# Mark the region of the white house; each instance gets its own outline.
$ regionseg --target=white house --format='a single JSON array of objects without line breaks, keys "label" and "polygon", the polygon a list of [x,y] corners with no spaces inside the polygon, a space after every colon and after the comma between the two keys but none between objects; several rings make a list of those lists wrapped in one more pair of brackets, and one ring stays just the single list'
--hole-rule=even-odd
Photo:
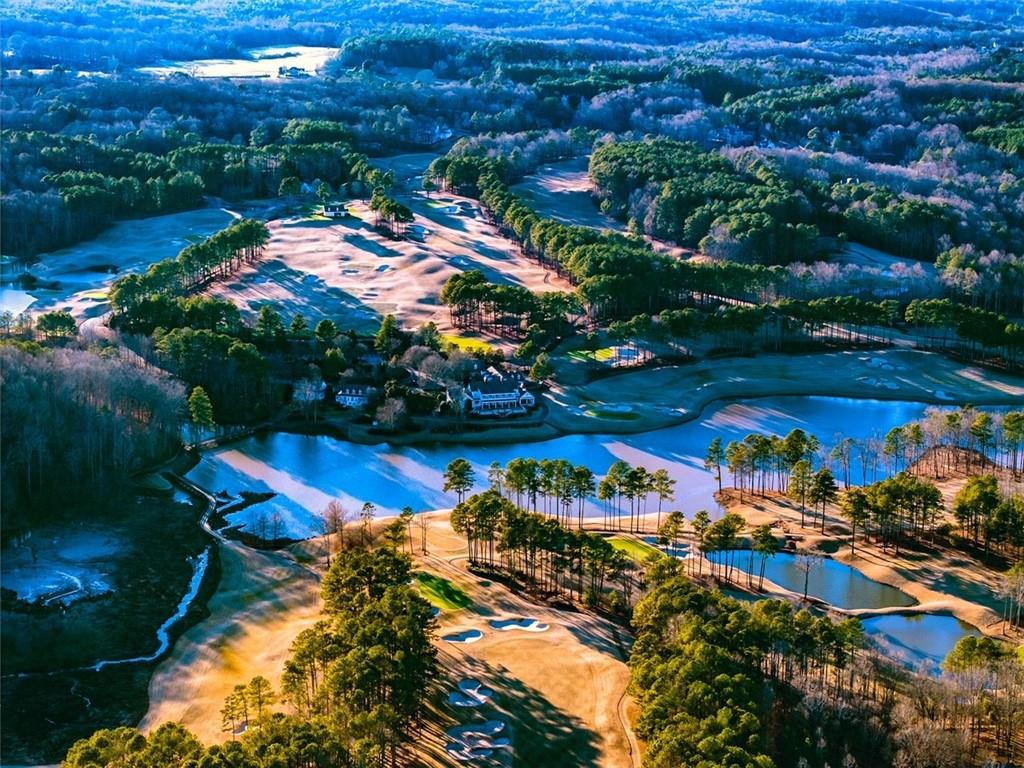
[{"label": "white house", "polygon": [[473,413],[502,415],[513,413],[524,413],[536,404],[534,396],[526,390],[524,381],[521,375],[504,372],[490,366],[486,371],[472,379],[465,387],[465,401],[467,409]]},{"label": "white house", "polygon": [[322,212],[324,216],[331,218],[338,218],[345,217],[347,214],[346,206],[342,203],[324,203]]},{"label": "white house", "polygon": [[374,391],[372,387],[359,385],[350,385],[339,388],[335,397],[336,402],[343,407],[360,408],[367,406]]}]

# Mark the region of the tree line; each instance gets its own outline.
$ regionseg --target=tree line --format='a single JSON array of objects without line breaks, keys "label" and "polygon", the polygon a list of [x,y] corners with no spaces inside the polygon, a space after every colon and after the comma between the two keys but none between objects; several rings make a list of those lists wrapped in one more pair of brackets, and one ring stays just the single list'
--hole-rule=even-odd
[{"label": "tree line", "polygon": [[182,385],[150,369],[141,368],[116,355],[69,348],[46,349],[31,343],[0,343],[0,398],[3,402],[0,435],[4,470],[0,479],[4,500],[5,535],[14,534],[54,515],[66,505],[74,506],[86,498],[116,497],[128,474],[150,463],[167,458],[179,447],[184,393]]},{"label": "tree line", "polygon": [[[799,289],[786,268],[722,260],[706,263],[680,260],[652,251],[648,244],[628,236],[542,218],[524,200],[508,190],[511,164],[503,157],[451,154],[433,161],[426,176],[439,186],[478,196],[484,213],[529,256],[569,280],[592,322],[630,321],[637,316],[664,314],[689,336],[706,331],[719,334],[725,345],[748,351],[759,334],[765,347],[778,349],[806,338],[830,344],[885,343],[891,332],[876,333],[875,328],[888,329],[902,322],[914,325],[923,322],[922,302],[917,300],[902,310],[896,299],[867,300],[842,296],[805,301],[788,296]],[[951,349],[975,359],[988,359],[1001,355],[1009,365],[1018,365],[1024,344],[1020,327],[999,314],[943,300],[933,300],[951,308],[943,320],[953,331]],[[518,329],[532,302],[522,289],[499,291],[500,286],[488,286],[482,277],[457,277],[446,297],[454,321],[482,329],[503,330],[506,323]],[[701,314],[683,314],[689,309],[701,310]],[[656,323],[649,327],[666,335]]]},{"label": "tree line", "polygon": [[1022,748],[1015,728],[1024,705],[1024,664],[1008,646],[990,638],[963,637],[942,665],[946,673],[940,678],[906,674],[881,657],[870,652],[859,619],[836,621],[773,599],[744,604],[716,590],[703,589],[684,574],[684,565],[674,558],[662,558],[648,567],[648,593],[636,604],[632,620],[637,637],[629,662],[632,674],[630,689],[640,707],[637,730],[648,742],[644,766],[700,765],[708,768],[847,765],[896,766],[980,765],[986,759],[1014,759]]},{"label": "tree line", "polygon": [[[436,651],[431,643],[436,623],[428,603],[410,586],[411,560],[390,545],[371,549],[351,547],[338,554],[322,582],[324,618],[297,636],[285,665],[280,692],[275,692],[263,677],[235,687],[222,708],[224,729],[232,734],[229,742],[205,747],[182,726],[166,722],[147,737],[133,728],[104,729],[70,747],[63,764],[69,768],[186,768],[278,768],[285,765],[306,768],[362,768],[408,764],[410,746],[421,729],[427,701],[437,674]],[[277,700],[289,706],[289,714],[273,710]]]}]

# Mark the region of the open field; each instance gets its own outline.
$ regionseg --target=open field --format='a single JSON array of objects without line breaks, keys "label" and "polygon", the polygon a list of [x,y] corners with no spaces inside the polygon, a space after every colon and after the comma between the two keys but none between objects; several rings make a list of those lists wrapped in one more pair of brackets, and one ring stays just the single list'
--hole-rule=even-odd
[{"label": "open field", "polygon": [[[10,288],[0,289],[0,295],[18,302],[11,310],[27,308],[32,312],[54,310],[68,310],[80,321],[101,315],[108,310],[107,289],[116,278],[130,272],[143,271],[151,264],[162,259],[173,258],[188,244],[202,239],[225,227],[240,214],[218,207],[209,207],[185,212],[118,222],[93,239],[62,250],[39,255],[38,262],[27,270],[44,285],[58,283],[56,288],[35,288],[27,291],[27,298]],[[26,305],[29,297],[35,300]]]},{"label": "open field", "polygon": [[254,675],[264,675],[278,691],[281,673],[294,636],[320,618],[319,579],[315,573],[280,554],[255,551],[235,542],[220,542],[222,574],[216,592],[206,605],[211,615],[179,637],[170,656],[156,668],[149,685],[150,707],[139,727],[147,733],[167,721],[180,722],[206,743],[222,742],[229,735],[221,731],[220,708],[236,684],[247,683]]},{"label": "open field", "polygon": [[[624,223],[602,212],[592,196],[593,186],[588,176],[589,156],[554,162],[543,166],[520,183],[512,186],[511,191],[525,198],[538,215],[567,224],[625,233],[628,229]],[[644,238],[655,251],[685,259],[695,255],[692,250],[646,236]]]},{"label": "open field", "polygon": [[580,157],[544,165],[520,183],[511,187],[511,191],[525,198],[539,215],[567,224],[625,232],[625,224],[602,212],[592,198],[592,185],[588,176],[589,157]]},{"label": "open field", "polygon": [[184,73],[201,78],[262,78],[279,79],[279,67],[295,68],[313,75],[329,59],[337,53],[337,48],[326,47],[277,45],[247,50],[245,58],[233,59],[211,59],[169,62],[157,66],[143,67],[139,70],[152,75],[165,76],[177,73]]},{"label": "open field", "polygon": [[457,272],[478,268],[492,282],[520,285],[535,291],[571,289],[569,285],[528,259],[481,218],[474,202],[450,194],[429,199],[418,194],[401,198],[416,214],[407,239],[394,239],[377,231],[366,201],[353,201],[348,208],[355,214],[332,222],[301,216],[273,220],[268,224],[272,236],[263,262],[244,269],[228,281],[211,286],[209,293],[235,302],[250,319],[265,304],[272,304],[287,317],[301,312],[313,323],[328,316],[344,328],[374,330],[384,314],[395,314],[405,327],[414,328],[431,320],[450,333],[449,313],[437,298],[446,280]]}]

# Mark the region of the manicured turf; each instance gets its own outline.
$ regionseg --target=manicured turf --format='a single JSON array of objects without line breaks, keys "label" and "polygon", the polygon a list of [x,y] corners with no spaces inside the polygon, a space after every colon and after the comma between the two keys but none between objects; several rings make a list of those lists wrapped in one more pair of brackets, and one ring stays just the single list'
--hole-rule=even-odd
[{"label": "manicured turf", "polygon": [[609,410],[598,408],[588,408],[587,411],[590,415],[598,418],[627,421],[634,420],[639,418],[639,414],[629,411],[621,411]]},{"label": "manicured turf", "polygon": [[596,350],[575,350],[567,353],[568,357],[579,362],[598,362],[605,363],[613,360],[615,355],[614,349],[610,347],[606,347]]},{"label": "manicured turf", "polygon": [[454,345],[464,351],[471,352],[475,350],[490,351],[493,347],[486,342],[480,340],[461,337],[461,336],[449,334],[444,334],[442,337],[443,342]]},{"label": "manicured turf", "polygon": [[637,539],[616,536],[612,536],[609,540],[613,547],[624,552],[630,557],[639,563],[643,563],[652,554],[662,557],[664,553],[653,546]]},{"label": "manicured turf", "polygon": [[473,602],[463,590],[448,580],[430,573],[418,572],[416,576],[419,591],[423,597],[436,607],[446,611],[454,611],[469,607]]}]

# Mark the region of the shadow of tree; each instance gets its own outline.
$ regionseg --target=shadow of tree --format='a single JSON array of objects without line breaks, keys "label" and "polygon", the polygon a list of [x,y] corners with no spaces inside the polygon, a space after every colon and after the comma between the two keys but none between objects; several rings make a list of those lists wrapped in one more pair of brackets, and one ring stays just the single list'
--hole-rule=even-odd
[{"label": "shadow of tree", "polygon": [[574,616],[573,621],[565,623],[566,628],[580,643],[615,659],[624,661],[628,659],[632,638],[624,629],[619,629],[609,622],[602,622],[587,614],[581,613]]},{"label": "shadow of tree", "polygon": [[[469,723],[475,720],[500,719],[506,722],[505,735],[512,739],[513,752],[511,761],[501,754],[503,750],[496,750],[490,764],[508,764],[522,766],[549,766],[553,765],[582,766],[597,765],[600,755],[598,736],[582,721],[552,704],[541,692],[525,684],[503,667],[495,667],[479,659],[465,658],[457,661],[463,677],[473,677],[494,690],[494,698],[485,706],[468,710],[474,715],[457,717],[459,723]],[[459,681],[453,680],[452,688]],[[449,710],[454,708],[446,704]]]},{"label": "shadow of tree", "polygon": [[294,313],[301,313],[309,320],[315,321],[327,317],[347,326],[362,322],[372,326],[379,323],[380,313],[352,294],[340,288],[329,285],[316,275],[289,267],[279,259],[272,259],[260,264],[255,275],[247,275],[241,279],[234,279],[224,284],[229,292],[246,291],[252,294],[244,303],[251,312],[256,313],[265,303],[274,306],[288,317]]}]

